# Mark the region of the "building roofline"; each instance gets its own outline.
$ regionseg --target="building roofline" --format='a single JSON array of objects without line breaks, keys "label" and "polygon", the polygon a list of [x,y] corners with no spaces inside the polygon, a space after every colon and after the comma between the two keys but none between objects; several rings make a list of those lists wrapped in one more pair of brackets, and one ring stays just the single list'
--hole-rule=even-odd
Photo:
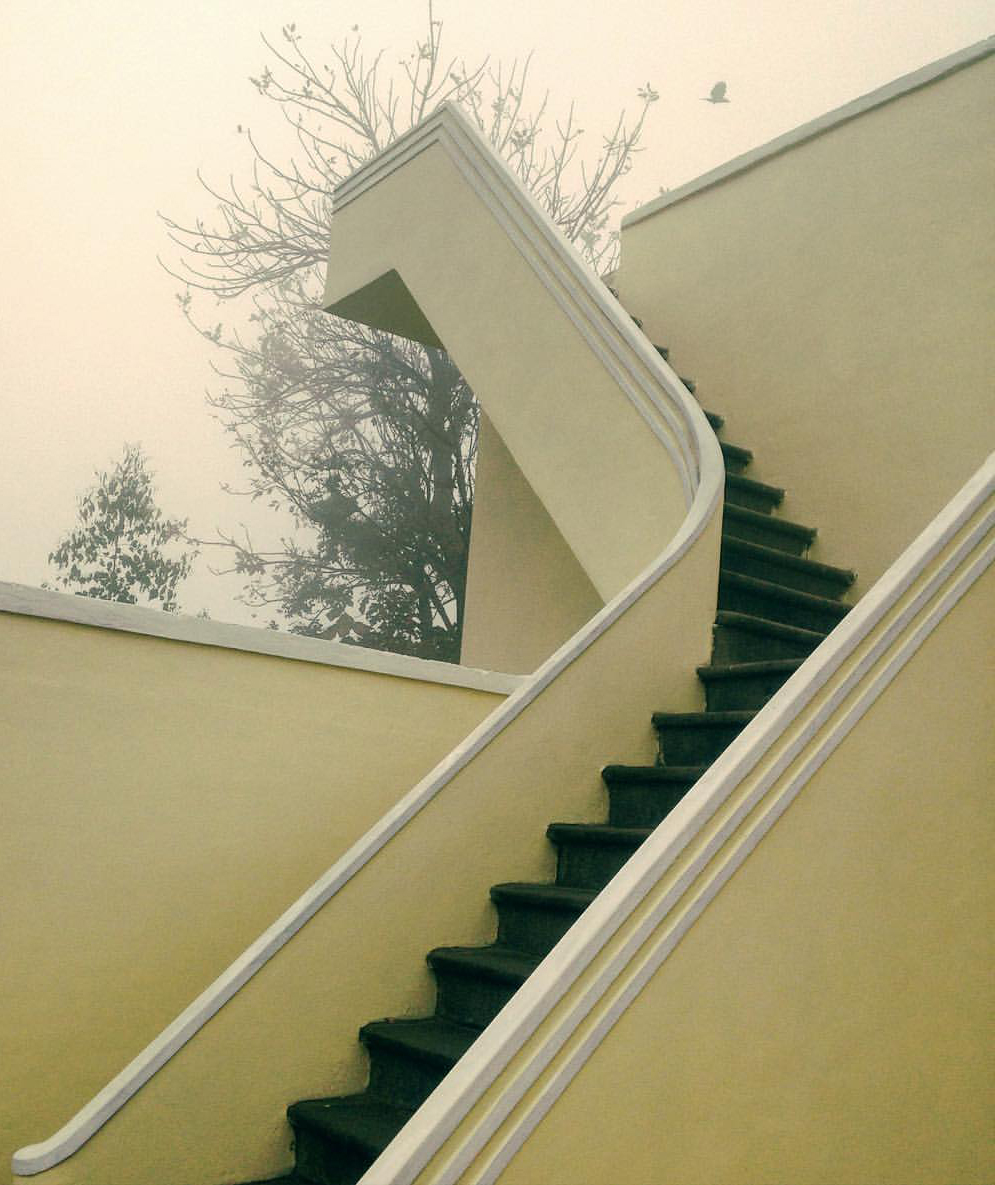
[{"label": "building roofline", "polygon": [[632,211],[622,219],[622,229],[627,228],[685,199],[731,178],[876,108],[950,75],[995,53],[995,35],[902,76],[842,106],[824,114],[762,145],[736,157]]}]

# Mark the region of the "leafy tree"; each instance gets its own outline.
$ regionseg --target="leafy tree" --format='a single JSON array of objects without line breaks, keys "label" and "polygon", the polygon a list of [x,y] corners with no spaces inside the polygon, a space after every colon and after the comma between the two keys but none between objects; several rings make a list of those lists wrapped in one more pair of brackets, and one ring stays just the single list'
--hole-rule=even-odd
[{"label": "leafy tree", "polygon": [[[399,78],[383,70],[382,55],[367,58],[357,32],[318,58],[308,51],[294,24],[283,27],[281,48],[263,38],[273,61],[252,81],[260,95],[278,106],[294,130],[298,152],[286,165],[270,159],[248,129],[241,128],[254,159],[251,185],[206,190],[217,204],[217,221],[186,226],[166,217],[168,232],[185,254],[179,274],[189,287],[178,299],[189,321],[230,359],[215,369],[230,383],[207,399],[243,454],[249,474],[246,488],[235,492],[291,511],[299,534],[264,552],[249,537],[220,533],[209,545],[225,549],[248,580],[243,599],[256,606],[277,606],[293,630],[458,662],[472,505],[478,414],[472,392],[445,353],[331,317],[319,310],[334,186],[445,100],[459,102],[590,263],[603,271],[615,264],[618,236],[609,229],[615,183],[629,171],[654,90],[642,88],[637,118],[629,125],[622,114],[595,152],[585,154],[572,107],[557,121],[549,113],[548,96],[529,100],[529,59],[508,69],[442,58],[440,25],[429,6],[427,35],[402,62]],[[191,288],[205,289],[221,301],[250,300],[249,334],[201,324],[194,316]]]},{"label": "leafy tree", "polygon": [[162,549],[181,537],[187,521],[166,519],[156,504],[146,457],[138,446],[126,445],[122,458],[111,472],[96,473],[98,481],[78,501],[78,523],[49,556],[49,562],[60,570],[56,582],[79,595],[135,604],[141,595],[150,602],[159,601],[163,610],[176,611],[178,607],[175,597],[177,584],[189,574],[194,557],[188,550],[171,559]]}]

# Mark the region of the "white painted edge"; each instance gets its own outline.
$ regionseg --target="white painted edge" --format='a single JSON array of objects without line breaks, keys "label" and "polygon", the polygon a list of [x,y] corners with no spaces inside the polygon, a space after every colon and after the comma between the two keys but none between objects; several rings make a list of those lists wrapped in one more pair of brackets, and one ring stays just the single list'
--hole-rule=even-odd
[{"label": "white painted edge", "polygon": [[174,641],[243,651],[248,653],[453,686],[508,695],[524,683],[526,676],[487,671],[256,627],[218,622],[131,604],[114,602],[9,582],[0,582],[0,612],[127,632]]},{"label": "white painted edge", "polygon": [[[700,408],[670,370],[589,268],[564,243],[558,253],[574,257],[573,281],[599,305],[622,339],[612,350],[619,360],[632,350],[665,392],[657,397],[663,405],[672,400],[684,421],[697,463],[691,477],[695,492],[683,524],[660,555],[530,676],[526,676],[499,706],[336,862],[161,1033],[106,1086],[49,1139],[16,1150],[11,1161],[14,1173],[25,1176],[35,1175],[69,1158],[97,1131],[267,963],[311,917],[484,748],[674,566],[696,542],[722,503],[724,468],[719,444]],[[498,157],[472,127],[468,150],[481,159]],[[441,118],[467,124],[464,116],[442,108]]]},{"label": "white painted edge", "polygon": [[431,146],[439,144],[507,233],[517,250],[675,461],[689,506],[703,467],[712,464],[711,449],[703,454],[700,441],[714,441],[713,433],[701,430],[704,413],[671,366],[662,358],[621,305],[572,245],[568,244],[550,217],[456,103],[447,102],[339,185],[334,193],[334,208],[337,212]]},{"label": "white painted edge", "polygon": [[[474,1105],[651,890],[824,685],[853,654],[995,490],[995,452],[946,507],[893,564],[730,745],[590,905],[362,1177],[360,1185],[410,1185]],[[493,1136],[501,1124],[703,868],[787,767],[817,737],[819,746],[783,792],[790,801],[934,627],[918,628],[908,640],[901,636],[918,613],[955,577],[959,566],[995,524],[995,510],[977,526],[888,627],[741,806],[582,997],[564,1014],[533,1056],[527,1073],[518,1078],[455,1158],[441,1180],[451,1185]],[[534,1099],[499,1156],[503,1166],[612,1024],[610,1020],[561,1073],[553,1096]],[[858,709],[822,733],[827,719],[869,674],[876,688]],[[966,577],[960,591],[945,598],[945,613],[995,556],[994,545]],[[745,841],[755,846],[777,816],[765,813]],[[895,646],[886,677],[873,675],[873,666]]]},{"label": "white painted edge", "polygon": [[994,53],[995,40],[993,36],[900,77],[875,90],[794,129],[713,169],[635,209],[623,217],[621,226],[624,230],[672,205],[724,181],[891,101],[939,80]]}]

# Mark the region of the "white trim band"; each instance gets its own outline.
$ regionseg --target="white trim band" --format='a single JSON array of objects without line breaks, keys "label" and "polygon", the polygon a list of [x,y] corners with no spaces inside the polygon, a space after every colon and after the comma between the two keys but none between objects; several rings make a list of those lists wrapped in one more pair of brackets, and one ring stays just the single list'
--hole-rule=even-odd
[{"label": "white trim band", "polygon": [[0,612],[127,632],[174,641],[237,650],[249,653],[508,695],[524,683],[526,676],[487,671],[256,627],[236,625],[161,611],[149,607],[109,601],[0,581]]},{"label": "white trim band", "polygon": [[874,109],[943,78],[990,55],[995,52],[995,35],[900,77],[873,91],[823,115],[731,160],[635,209],[622,218],[623,230],[681,201],[743,172]]}]

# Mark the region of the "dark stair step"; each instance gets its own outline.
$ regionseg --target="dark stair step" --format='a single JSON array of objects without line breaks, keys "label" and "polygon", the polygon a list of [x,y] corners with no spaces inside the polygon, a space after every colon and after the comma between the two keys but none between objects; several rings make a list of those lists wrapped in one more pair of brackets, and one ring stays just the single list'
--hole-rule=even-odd
[{"label": "dark stair step", "polygon": [[538,957],[505,947],[492,945],[478,948],[464,947],[437,948],[429,953],[427,960],[435,975],[437,990],[436,1014],[466,1025],[485,1027],[508,1001],[538,964]]},{"label": "dark stair step", "polygon": [[823,640],[826,633],[794,627],[747,614],[720,610],[717,614],[713,634],[712,664],[720,665],[785,658],[807,657]]},{"label": "dark stair step", "polygon": [[707,711],[756,710],[763,706],[805,660],[799,658],[703,666],[698,668],[698,675],[705,684]]},{"label": "dark stair step", "polygon": [[719,569],[718,609],[743,613],[805,629],[829,633],[851,609],[838,601],[788,588],[780,584]]},{"label": "dark stair step", "polygon": [[554,823],[547,828],[547,836],[558,848],[556,884],[580,888],[601,889],[616,874],[651,833],[651,828],[620,827],[604,824],[580,824]]},{"label": "dark stair step", "polygon": [[752,719],[755,711],[726,711],[719,712],[677,713],[655,712],[652,719],[660,741],[661,760],[665,764],[681,766],[711,764]]},{"label": "dark stair step", "polygon": [[748,449],[720,440],[720,446],[724,460],[727,474],[740,474],[753,461],[753,453]]},{"label": "dark stair step", "polygon": [[542,957],[554,946],[596,895],[595,891],[550,884],[520,883],[511,882],[492,886],[490,895],[498,910],[498,944]]},{"label": "dark stair step", "polygon": [[722,531],[723,538],[735,538],[801,556],[808,550],[817,533],[816,529],[732,504],[727,498],[724,508]]},{"label": "dark stair step", "polygon": [[353,1185],[388,1145],[413,1112],[411,1109],[391,1105],[366,1093],[349,1096],[298,1101],[288,1108],[287,1117],[294,1131],[296,1166],[291,1181],[301,1180],[321,1185]]},{"label": "dark stair step", "polygon": [[725,482],[725,503],[766,514],[781,504],[784,496],[784,490],[734,473],[728,473]]},{"label": "dark stair step", "polygon": [[778,549],[723,535],[721,550],[721,567],[726,570],[776,583],[815,595],[833,598],[843,595],[855,580],[854,572],[785,553]]},{"label": "dark stair step", "polygon": [[707,766],[701,765],[687,767],[665,766],[641,766],[614,764],[602,769],[602,776],[609,793],[609,824],[619,827],[655,827],[666,817],[704,772]]},{"label": "dark stair step", "polygon": [[370,1077],[367,1093],[396,1105],[416,1107],[429,1095],[480,1033],[479,1028],[458,1023],[442,1017],[434,1016],[420,1019],[389,1019],[366,1024],[360,1030],[360,1038],[370,1053]]}]

